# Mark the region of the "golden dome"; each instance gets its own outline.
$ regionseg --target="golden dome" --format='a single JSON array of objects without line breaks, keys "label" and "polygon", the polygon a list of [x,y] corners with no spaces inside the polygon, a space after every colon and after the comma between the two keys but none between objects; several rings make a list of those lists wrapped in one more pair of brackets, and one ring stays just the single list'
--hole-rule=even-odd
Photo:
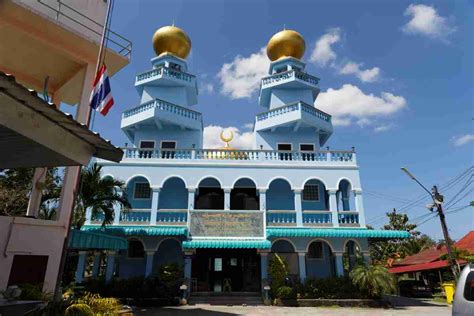
[{"label": "golden dome", "polygon": [[304,39],[301,34],[295,31],[291,30],[283,30],[273,35],[269,41],[267,45],[267,54],[270,60],[274,61],[284,57],[293,57],[299,59],[304,55],[305,49],[305,43]]},{"label": "golden dome", "polygon": [[160,28],[154,33],[152,41],[154,50],[158,56],[168,53],[184,59],[187,57],[191,49],[191,41],[187,34],[181,29],[174,26],[165,26]]}]

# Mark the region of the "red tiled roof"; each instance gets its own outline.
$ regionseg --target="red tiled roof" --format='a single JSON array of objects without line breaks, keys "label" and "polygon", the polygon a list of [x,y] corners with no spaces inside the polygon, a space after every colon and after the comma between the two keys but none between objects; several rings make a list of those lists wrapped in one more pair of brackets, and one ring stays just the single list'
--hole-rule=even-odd
[{"label": "red tiled roof", "polygon": [[[408,265],[395,267],[389,269],[389,272],[395,274],[410,272],[429,270],[442,268],[450,266],[449,265],[448,260],[439,260],[441,261],[436,261],[427,263]],[[467,262],[463,260],[462,260],[457,261],[462,265],[463,264]]]},{"label": "red tiled roof", "polygon": [[456,242],[455,246],[456,248],[468,250],[470,253],[474,253],[474,231],[470,231],[470,232],[457,242]]}]

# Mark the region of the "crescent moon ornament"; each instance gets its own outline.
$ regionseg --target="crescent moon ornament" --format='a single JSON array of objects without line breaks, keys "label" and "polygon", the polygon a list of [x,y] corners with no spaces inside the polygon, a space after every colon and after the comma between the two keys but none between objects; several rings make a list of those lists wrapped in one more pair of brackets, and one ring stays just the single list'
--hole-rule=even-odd
[{"label": "crescent moon ornament", "polygon": [[[229,142],[232,141],[232,140],[234,136],[233,132],[230,130],[225,131],[223,130],[220,135],[221,140],[226,143],[225,146],[225,148],[229,148]],[[225,133],[226,132],[228,132],[229,135],[226,138]]]}]

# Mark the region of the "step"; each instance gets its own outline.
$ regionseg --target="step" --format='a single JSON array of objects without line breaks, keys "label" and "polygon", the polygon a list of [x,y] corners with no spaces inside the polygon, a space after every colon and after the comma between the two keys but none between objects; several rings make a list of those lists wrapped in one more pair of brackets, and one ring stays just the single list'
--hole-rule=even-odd
[{"label": "step", "polygon": [[188,302],[189,305],[203,304],[212,305],[225,305],[223,306],[232,305],[244,305],[253,306],[262,305],[262,301],[260,295],[260,293],[256,292],[227,292],[223,293],[213,292],[199,292],[197,293],[193,293]]}]

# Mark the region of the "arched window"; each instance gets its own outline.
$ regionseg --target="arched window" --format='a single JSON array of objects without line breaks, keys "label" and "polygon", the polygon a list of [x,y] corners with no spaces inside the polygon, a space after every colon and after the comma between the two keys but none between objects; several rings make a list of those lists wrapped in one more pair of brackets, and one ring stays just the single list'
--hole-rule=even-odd
[{"label": "arched window", "polygon": [[128,257],[131,258],[144,258],[145,254],[144,247],[141,241],[137,239],[130,239],[128,245]]}]

